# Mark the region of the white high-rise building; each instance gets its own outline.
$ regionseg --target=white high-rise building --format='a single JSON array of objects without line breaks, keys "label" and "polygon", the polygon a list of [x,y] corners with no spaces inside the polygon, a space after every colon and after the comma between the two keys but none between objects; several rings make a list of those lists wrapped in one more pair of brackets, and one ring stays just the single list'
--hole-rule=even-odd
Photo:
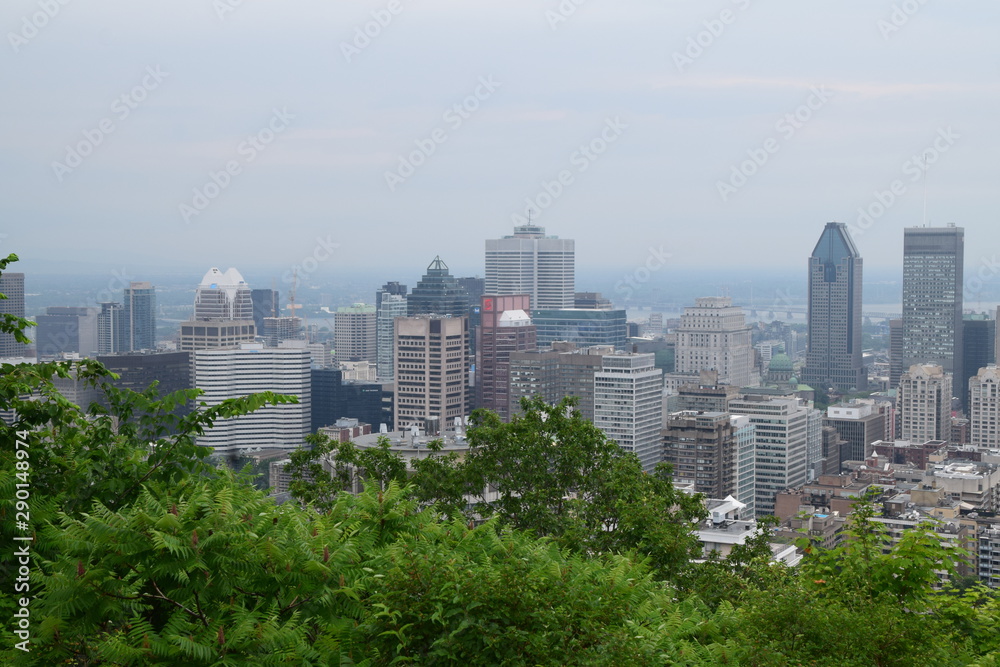
[{"label": "white high-rise building", "polygon": [[746,323],[744,310],[733,305],[730,297],[703,297],[696,299],[695,307],[686,307],[679,326],[675,330],[677,338],[675,360],[675,374],[697,377],[701,370],[715,370],[718,374],[718,383],[742,387],[759,386],[759,378],[754,369],[754,354],[751,338],[751,328]]},{"label": "white high-rise building", "polygon": [[376,329],[376,306],[360,303],[356,303],[349,307],[340,307],[334,315],[335,345],[334,352],[336,361],[341,363],[351,361],[368,361],[373,368],[377,362]]},{"label": "white high-rise building", "polygon": [[805,401],[795,398],[768,398],[761,396],[749,396],[729,401],[730,413],[748,417],[754,427],[755,447],[755,461],[756,513],[760,515],[774,514],[775,495],[785,489],[800,486],[809,480],[810,456],[821,450],[821,432],[815,427],[820,421]]},{"label": "white high-rise building", "polygon": [[970,378],[969,385],[970,404],[969,408],[970,430],[970,444],[980,447],[1000,448],[1000,369],[995,365],[990,365],[979,370],[977,375]]},{"label": "white high-rise building", "polygon": [[655,367],[655,354],[610,354],[602,356],[602,367],[594,376],[594,424],[624,449],[635,454],[641,460],[645,472],[650,472],[662,458],[662,446],[661,433],[663,402],[662,391],[662,370]]},{"label": "white high-rise building", "polygon": [[902,374],[899,385],[898,402],[901,424],[901,439],[920,443],[932,440],[951,441],[952,374],[944,372],[943,367],[937,364],[915,364]]},{"label": "white high-rise building", "polygon": [[199,445],[211,447],[219,452],[234,453],[244,449],[296,448],[302,446],[310,430],[311,391],[310,352],[304,348],[266,348],[261,344],[251,343],[232,349],[199,350],[193,353],[195,387],[205,392],[197,401],[213,407],[228,398],[237,398],[264,391],[298,397],[298,403],[263,407],[249,414],[233,418],[217,420],[214,426],[196,439]]},{"label": "white high-rise building", "polygon": [[378,308],[376,326],[377,372],[378,382],[390,382],[395,378],[393,358],[394,318],[407,316],[407,301],[406,296],[397,294],[382,294]]},{"label": "white high-rise building", "polygon": [[575,241],[546,235],[543,227],[531,224],[515,227],[514,235],[485,242],[486,294],[529,294],[533,310],[562,309],[575,308]]}]

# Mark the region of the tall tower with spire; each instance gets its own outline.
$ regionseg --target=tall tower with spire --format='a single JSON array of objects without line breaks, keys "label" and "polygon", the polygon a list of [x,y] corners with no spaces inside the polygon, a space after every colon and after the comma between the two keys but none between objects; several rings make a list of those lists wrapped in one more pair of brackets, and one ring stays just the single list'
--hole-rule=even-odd
[{"label": "tall tower with spire", "polygon": [[448,267],[440,257],[436,256],[427,269],[426,273],[417,284],[407,298],[407,315],[411,317],[424,314],[449,315],[456,317],[468,316],[469,310],[469,295],[455,277],[451,275]]}]

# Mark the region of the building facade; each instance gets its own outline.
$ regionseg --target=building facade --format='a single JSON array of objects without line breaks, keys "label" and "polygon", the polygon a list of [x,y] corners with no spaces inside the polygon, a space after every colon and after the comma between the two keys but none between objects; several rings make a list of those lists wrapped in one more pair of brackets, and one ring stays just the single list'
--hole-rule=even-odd
[{"label": "building facade", "polygon": [[153,350],[157,349],[157,305],[154,285],[148,282],[130,282],[130,286],[124,289],[123,300],[124,315],[128,336],[127,351]]},{"label": "building facade", "polygon": [[83,356],[92,356],[98,353],[99,348],[98,325],[99,309],[90,307],[48,307],[45,314],[36,316],[35,338],[36,354],[39,359],[53,359],[68,353],[77,353]]},{"label": "building facade", "polygon": [[193,319],[180,324],[179,346],[180,351],[193,351],[205,349],[238,347],[245,343],[254,343],[258,332],[254,320],[254,310],[250,287],[234,267],[225,272],[213,267],[205,275],[196,290]]},{"label": "building facade", "polygon": [[387,293],[379,295],[376,318],[376,337],[377,377],[380,382],[391,382],[394,378],[393,348],[394,332],[394,320],[399,317],[407,317],[407,299],[405,295]]},{"label": "building facade", "polygon": [[[0,317],[7,314],[21,318],[25,318],[24,273],[4,272],[0,275],[0,293],[8,298],[0,300]],[[0,332],[0,357],[8,358],[17,357],[24,357],[29,349],[27,345],[16,341],[13,334]]]},{"label": "building facade", "polygon": [[117,354],[131,350],[129,331],[123,305],[115,302],[100,303],[101,310],[98,314],[98,354]]},{"label": "building facade", "polygon": [[513,235],[494,240],[487,240],[485,244],[485,294],[529,294],[534,310],[570,309],[574,307],[575,278],[575,241],[546,235],[544,227],[529,224],[515,227]]},{"label": "building facade", "polygon": [[551,347],[554,342],[561,341],[570,342],[579,347],[599,346],[610,346],[619,350],[627,350],[627,318],[625,310],[564,309],[554,310],[536,308],[532,312],[532,320],[536,327],[539,348]]},{"label": "building facade", "polygon": [[204,392],[198,399],[197,404],[212,407],[227,399],[243,397],[256,392],[266,391],[298,397],[298,404],[267,405],[251,413],[237,417],[216,420],[215,424],[196,440],[199,445],[210,447],[221,453],[233,454],[245,449],[291,449],[303,446],[310,431],[311,395],[310,356],[308,350],[300,348],[266,348],[262,344],[248,343],[232,349],[202,350],[194,352],[194,386]]},{"label": "building facade", "polygon": [[961,392],[966,400],[962,403],[968,407],[968,393],[970,380],[976,376],[980,369],[996,363],[995,351],[996,345],[996,321],[990,318],[986,313],[981,314],[964,314],[963,319],[963,350],[962,377],[955,388]]},{"label": "building facade", "polygon": [[907,369],[916,364],[936,364],[953,377],[962,378],[963,345],[962,324],[964,265],[964,229],[953,225],[942,228],[916,227],[904,229],[903,280],[902,304],[903,338],[902,369]]},{"label": "building facade", "polygon": [[687,307],[675,332],[677,336],[675,359],[675,374],[687,375],[696,378],[701,370],[715,370],[718,374],[718,382],[743,387],[759,386],[759,377],[754,368],[754,352],[751,339],[751,328],[746,324],[744,310],[733,305],[730,297],[704,297],[696,299],[695,307]]},{"label": "building facade", "polygon": [[470,305],[467,292],[451,274],[446,264],[437,256],[429,265],[425,274],[407,298],[407,308],[408,316],[429,315],[460,317],[467,316]]},{"label": "building facade", "polygon": [[453,423],[454,418],[466,418],[468,411],[468,318],[425,315],[394,319],[394,339],[396,379],[395,384],[394,424],[396,429],[404,430],[413,425],[423,428],[434,421],[439,426]]},{"label": "building facade", "polygon": [[377,362],[377,314],[375,306],[361,303],[357,303],[351,306],[338,308],[335,314],[334,326],[335,330],[335,358],[336,362],[359,361],[368,361],[373,367]]},{"label": "building facade", "polygon": [[989,365],[980,369],[976,375],[969,382],[969,414],[970,444],[977,447],[1000,448],[1000,369],[995,365]]},{"label": "building facade", "polygon": [[645,471],[649,474],[662,458],[661,430],[663,405],[662,386],[662,371],[655,367],[655,355],[615,353],[602,356],[602,367],[594,374],[594,424],[626,451],[633,453],[638,457]]},{"label": "building facade", "polygon": [[916,442],[922,442],[933,440],[950,441],[951,429],[952,375],[936,364],[915,364],[901,375],[898,397],[898,407],[900,414],[901,428],[900,439]]},{"label": "building facade", "polygon": [[492,295],[481,297],[480,316],[481,323],[475,333],[477,339],[475,373],[476,406],[496,412],[505,423],[510,417],[510,357],[513,352],[533,351],[537,349],[536,330],[530,319],[530,297],[526,295]]},{"label": "building facade", "polygon": [[808,352],[803,377],[804,383],[826,389],[831,387],[841,391],[864,390],[867,386],[867,374],[862,362],[862,259],[844,223],[831,222],[827,224],[809,260]]}]

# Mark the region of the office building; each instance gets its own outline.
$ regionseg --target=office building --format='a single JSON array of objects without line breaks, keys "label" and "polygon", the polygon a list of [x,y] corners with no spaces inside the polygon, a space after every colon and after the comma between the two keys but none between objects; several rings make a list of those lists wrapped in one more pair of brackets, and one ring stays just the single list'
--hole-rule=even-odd
[{"label": "office building", "polygon": [[431,430],[430,425],[435,423],[437,430],[446,425],[452,424],[454,419],[468,417],[468,317],[414,316],[394,319],[395,396],[394,423],[396,429],[404,430],[413,425]]},{"label": "office building", "polygon": [[917,364],[911,366],[901,377],[899,388],[898,402],[901,424],[901,439],[913,442],[922,442],[933,440],[950,441],[951,433],[952,375],[936,364]]},{"label": "office building", "polygon": [[823,421],[824,425],[831,426],[847,443],[842,460],[863,461],[870,455],[872,443],[884,439],[886,432],[885,423],[886,415],[880,413],[875,404],[860,402],[830,406]]},{"label": "office building", "polygon": [[429,265],[425,274],[407,298],[407,308],[408,316],[429,315],[460,317],[467,317],[470,305],[467,292],[450,273],[448,268],[438,255]]},{"label": "office building", "polygon": [[[119,389],[141,392],[147,390],[155,381],[158,396],[164,397],[175,392],[193,388],[192,377],[191,352],[167,352],[159,353],[147,351],[145,352],[127,352],[123,354],[99,355],[96,359],[109,370],[119,376],[117,380],[105,379],[102,384],[109,384]],[[175,411],[177,415],[187,414],[191,409],[191,403],[181,402]],[[106,397],[102,393],[101,402],[106,408],[108,404]]]},{"label": "office building", "polygon": [[898,387],[899,381],[903,371],[903,319],[893,319],[888,321],[889,332],[890,336],[889,351],[889,385],[890,389],[894,389]]},{"label": "office building", "polygon": [[345,362],[367,361],[374,367],[377,362],[377,314],[375,306],[361,303],[356,303],[348,307],[340,307],[335,314],[334,325],[335,336],[334,347],[335,360],[340,363]]},{"label": "office building", "polygon": [[98,354],[98,321],[99,309],[88,307],[48,307],[45,314],[36,317],[35,338],[36,352],[39,359],[54,359],[63,354],[77,353],[83,356],[92,356]]},{"label": "office building", "polygon": [[747,396],[730,401],[730,413],[748,417],[755,428],[755,472],[756,514],[769,515],[774,513],[775,495],[784,490],[802,485],[809,480],[809,468],[816,465],[809,457],[820,459],[822,448],[821,422],[818,411],[813,410],[800,399],[780,397],[774,398],[763,396]]},{"label": "office building", "polygon": [[991,364],[980,369],[977,373],[969,382],[969,443],[977,447],[1000,448],[1000,369]]},{"label": "office building", "polygon": [[662,457],[662,448],[660,432],[663,418],[662,371],[655,367],[655,354],[630,354],[621,352],[602,356],[602,367],[594,374],[594,424],[626,451],[637,455],[646,473],[651,473]]},{"label": "office building", "polygon": [[529,224],[515,227],[513,235],[494,240],[487,240],[485,244],[486,294],[528,294],[535,311],[544,310],[569,309],[574,307],[575,279],[575,241],[546,235],[543,227]]},{"label": "office building", "polygon": [[390,382],[395,378],[393,357],[394,321],[397,317],[407,317],[407,297],[404,295],[388,293],[384,294],[379,293],[377,301],[378,301],[376,317],[376,353],[377,377],[380,382]]},{"label": "office building", "polygon": [[149,282],[130,282],[130,286],[124,289],[123,297],[124,317],[126,321],[128,340],[126,349],[130,351],[153,350],[157,349],[157,307],[155,289]]},{"label": "office building", "polygon": [[[0,299],[0,318],[7,314],[21,318],[25,318],[24,277],[24,273],[4,272],[0,276],[0,294],[6,295],[6,299]],[[16,341],[13,334],[0,332],[0,358],[6,358],[23,357],[27,355],[28,345]]]},{"label": "office building", "polygon": [[386,410],[386,391],[381,383],[343,380],[343,370],[334,368],[313,368],[311,372],[312,384],[311,431],[316,432],[321,428],[333,425],[342,418],[356,419],[362,422],[371,424],[377,432],[384,423],[390,432],[393,428],[391,404]]},{"label": "office building", "polygon": [[968,406],[969,381],[976,376],[980,369],[996,363],[995,351],[996,345],[996,321],[985,314],[964,314],[962,332],[963,340],[963,376],[955,388],[956,395],[961,394],[965,399],[963,404]]},{"label": "office building", "polygon": [[476,333],[476,406],[496,412],[503,421],[509,421],[510,381],[510,355],[515,352],[532,351],[537,349],[536,330],[530,319],[530,297],[525,295],[482,296],[480,310],[481,324]]},{"label": "office building", "polygon": [[696,380],[701,371],[710,370],[717,372],[719,383],[745,387],[759,386],[760,378],[754,367],[755,357],[751,339],[751,327],[747,325],[743,309],[733,305],[730,297],[703,297],[696,299],[696,306],[686,307],[679,326],[675,330],[677,338],[675,358],[675,371],[671,376],[679,376],[678,384],[690,384],[692,378]]},{"label": "office building", "polygon": [[264,317],[281,317],[281,310],[279,292],[273,289],[251,289],[251,298],[254,322],[257,333],[264,331]]},{"label": "office building", "polygon": [[572,343],[579,347],[602,346],[610,346],[619,350],[626,350],[628,346],[626,310],[565,309],[555,310],[532,308],[532,320],[536,327],[539,348],[550,347],[558,340]]},{"label": "office building", "polygon": [[551,349],[523,352],[511,352],[510,357],[510,383],[509,412],[511,416],[521,414],[521,398],[541,397],[548,404],[557,404],[565,397],[574,397],[578,400],[577,409],[583,418],[589,421],[594,422],[594,376],[603,366],[603,356],[613,352],[615,348],[608,346],[594,346],[582,349],[571,343],[555,343]]},{"label": "office building", "polygon": [[101,310],[98,314],[98,354],[117,354],[131,350],[130,334],[123,304],[112,302],[100,303]]},{"label": "office building", "polygon": [[254,312],[250,289],[240,273],[233,267],[224,272],[214,267],[207,272],[196,290],[193,319],[180,324],[179,350],[184,351],[193,351],[205,349],[238,347],[244,343],[255,343],[257,331],[254,321]]},{"label": "office building", "polygon": [[737,495],[737,470],[739,455],[733,422],[728,412],[705,412],[683,411],[669,414],[662,429],[663,460],[672,466],[675,483],[693,485],[694,491],[703,494],[707,498],[723,498]]},{"label": "office building", "polygon": [[303,338],[302,321],[299,317],[285,316],[278,317],[263,317],[263,328],[259,332],[265,344],[270,347],[278,347],[285,341],[293,341]]},{"label": "office building", "polygon": [[842,391],[860,391],[867,387],[867,374],[862,362],[862,259],[844,223],[831,222],[827,224],[809,260],[808,350],[802,377],[804,383],[825,389],[832,388]]},{"label": "office building", "polygon": [[310,427],[311,406],[310,357],[308,350],[297,348],[268,348],[256,343],[246,343],[237,348],[194,351],[194,386],[204,392],[196,402],[212,407],[227,399],[243,397],[256,392],[266,391],[297,397],[299,403],[291,404],[267,405],[245,415],[217,420],[197,441],[199,445],[211,447],[218,452],[235,454],[244,449],[291,449],[303,446]]},{"label": "office building", "polygon": [[943,372],[957,378],[962,378],[963,345],[962,328],[964,245],[964,229],[953,225],[941,228],[917,227],[904,229],[903,280],[902,302],[903,338],[902,366],[904,370],[914,365],[936,364],[942,366]]}]

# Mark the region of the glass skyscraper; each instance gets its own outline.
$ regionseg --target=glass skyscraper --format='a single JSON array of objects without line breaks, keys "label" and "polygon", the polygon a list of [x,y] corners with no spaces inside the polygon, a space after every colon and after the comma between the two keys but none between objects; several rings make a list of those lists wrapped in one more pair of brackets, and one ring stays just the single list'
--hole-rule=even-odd
[{"label": "glass skyscraper", "polygon": [[842,391],[863,390],[867,385],[867,374],[862,361],[862,259],[844,223],[830,222],[826,226],[809,260],[808,352],[803,377],[803,382],[825,390],[831,387]]},{"label": "glass skyscraper", "polygon": [[128,350],[156,350],[156,305],[155,288],[148,282],[131,282],[129,287],[124,290],[124,320],[129,333]]}]

